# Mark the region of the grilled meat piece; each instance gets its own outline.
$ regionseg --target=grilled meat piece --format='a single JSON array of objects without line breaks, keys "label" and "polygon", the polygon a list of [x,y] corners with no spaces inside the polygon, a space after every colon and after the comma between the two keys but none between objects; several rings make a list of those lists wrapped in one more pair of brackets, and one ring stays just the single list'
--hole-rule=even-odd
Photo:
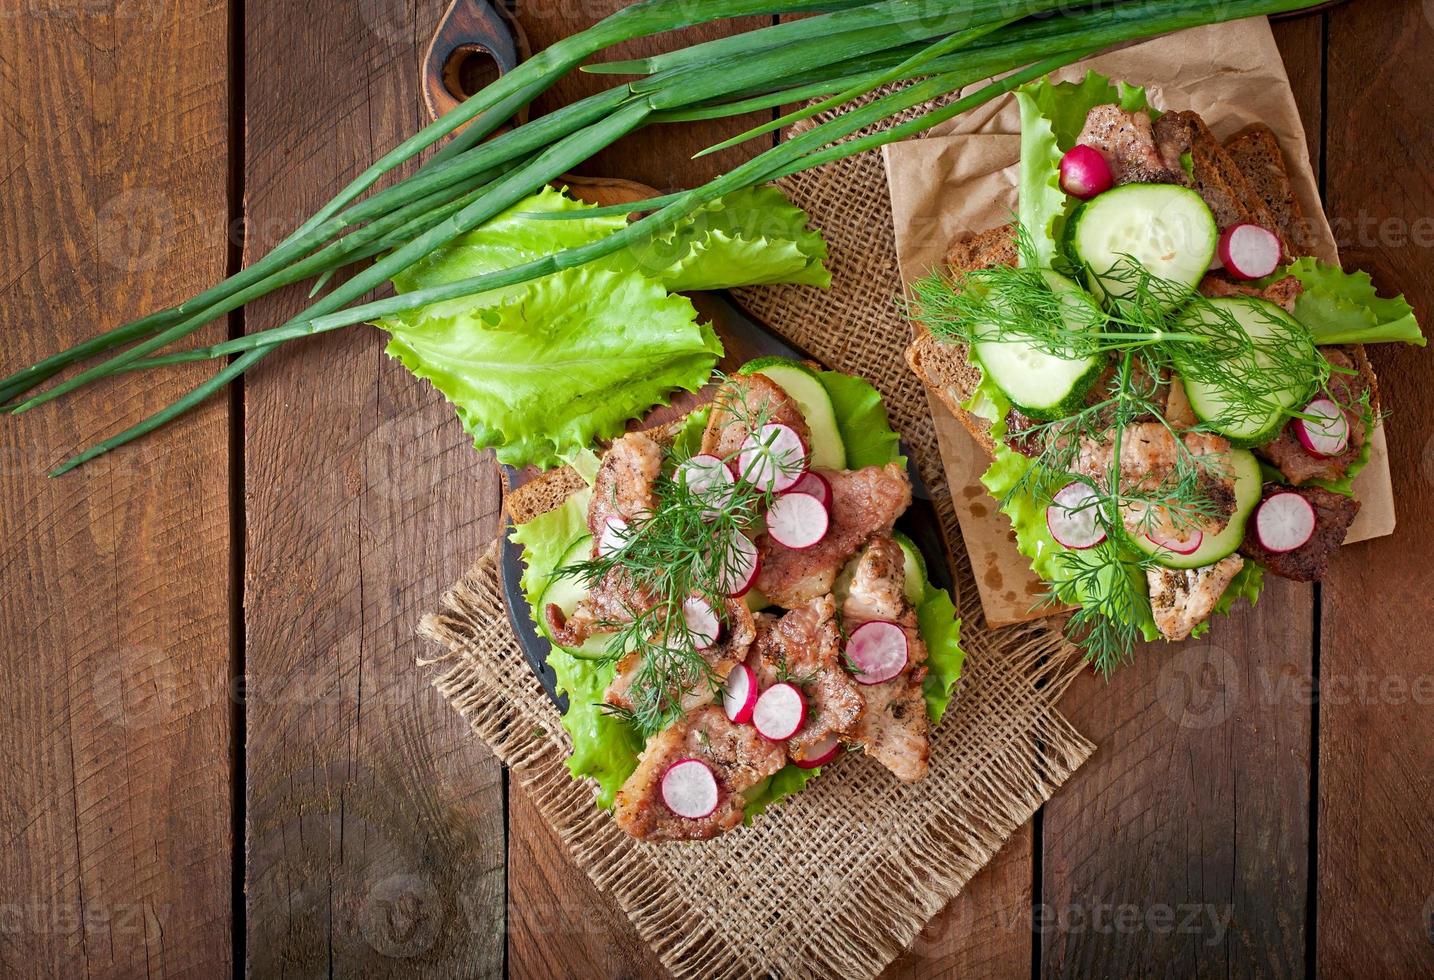
[{"label": "grilled meat piece", "polygon": [[757,541],[761,562],[756,587],[773,602],[790,610],[830,591],[840,570],[862,545],[877,534],[889,534],[895,520],[911,504],[911,488],[905,470],[893,463],[858,470],[823,473],[832,487],[831,524],[825,537],[813,547],[802,550],[788,549],[764,533]]},{"label": "grilled meat piece", "polygon": [[1177,641],[1187,638],[1194,627],[1208,619],[1230,582],[1244,566],[1244,560],[1237,555],[1231,555],[1212,565],[1192,569],[1148,568],[1146,572],[1153,615],[1157,627],[1167,640]]},{"label": "grilled meat piece", "polygon": [[[752,726],[732,724],[720,707],[704,706],[649,739],[636,768],[616,794],[615,818],[620,828],[635,838],[649,840],[698,840],[712,838],[739,825],[744,815],[745,792],[783,767],[787,759],[781,746],[762,739]],[[718,806],[709,816],[695,819],[679,817],[664,804],[661,792],[661,779],[672,764],[685,758],[699,759],[711,767],[719,787]]]},{"label": "grilled meat piece", "polygon": [[1149,115],[1143,111],[1128,112],[1113,104],[1094,106],[1088,113],[1084,127],[1075,142],[1094,148],[1106,159],[1117,185],[1132,183],[1177,183],[1181,181],[1178,153],[1173,164],[1160,154]]},{"label": "grilled meat piece", "polygon": [[1326,573],[1331,556],[1343,542],[1349,527],[1361,506],[1357,500],[1316,487],[1296,487],[1277,484],[1266,484],[1261,502],[1278,493],[1293,492],[1302,496],[1313,506],[1316,517],[1315,530],[1306,544],[1292,552],[1270,553],[1260,543],[1252,523],[1240,548],[1240,552],[1258,562],[1277,575],[1297,581],[1317,581]]},{"label": "grilled meat piece", "polygon": [[[1256,453],[1276,466],[1288,481],[1294,484],[1303,484],[1315,479],[1331,481],[1343,478],[1361,454],[1369,436],[1369,419],[1365,417],[1364,395],[1370,394],[1371,411],[1373,402],[1373,381],[1366,373],[1350,374],[1336,372],[1331,375],[1329,382],[1329,395],[1341,408],[1349,428],[1349,442],[1345,452],[1333,457],[1321,457],[1307,451],[1295,433],[1292,422],[1287,424],[1273,441],[1256,449]],[[1356,362],[1352,348],[1321,348],[1322,355],[1334,366],[1354,371]]]},{"label": "grilled meat piece", "polygon": [[1262,288],[1248,283],[1235,282],[1213,273],[1204,277],[1199,285],[1199,292],[1206,297],[1215,298],[1238,296],[1247,296],[1265,299],[1292,313],[1296,301],[1302,292],[1303,286],[1295,276],[1286,276]]},{"label": "grilled meat piece", "polygon": [[[711,671],[711,679],[718,683],[725,681],[732,668],[745,660],[757,634],[752,614],[740,599],[728,599],[719,611],[722,618],[722,631],[718,642],[700,653]],[[643,655],[635,651],[629,653],[618,661],[613,680],[604,695],[605,702],[625,710],[631,710],[633,706],[630,691],[643,663]],[[682,711],[688,712],[712,702],[716,694],[713,684],[699,682],[682,695]]]},{"label": "grilled meat piece", "polygon": [[873,538],[858,562],[842,612],[843,625],[848,634],[864,623],[876,620],[895,622],[906,632],[909,662],[900,674],[883,683],[860,686],[867,705],[848,741],[861,747],[905,783],[915,781],[926,775],[929,756],[929,723],[922,688],[926,673],[927,649],[919,634],[915,613],[905,599],[905,559],[901,547],[889,536]]},{"label": "grilled meat piece", "polygon": [[850,731],[865,707],[860,687],[844,669],[841,659],[840,637],[835,620],[835,601],[829,593],[778,617],[764,616],[758,626],[759,636],[750,666],[756,671],[760,685],[764,688],[785,679],[802,690],[807,700],[807,717],[801,729],[786,742],[787,751],[793,759],[802,759],[809,748],[832,733],[841,735]]},{"label": "grilled meat piece", "polygon": [[732,376],[715,396],[700,450],[724,460],[734,459],[751,430],[751,426],[757,422],[785,424],[796,431],[805,445],[810,445],[810,430],[798,405],[781,387],[761,374]]},{"label": "grilled meat piece", "polygon": [[[609,520],[635,521],[656,508],[653,485],[660,472],[663,458],[662,448],[643,432],[633,432],[616,439],[605,454],[595,476],[586,524],[592,537],[591,556],[596,558],[602,536]],[[622,623],[630,621],[634,612],[650,608],[656,600],[647,590],[635,586],[625,572],[615,569],[601,579],[567,618],[556,605],[550,604],[543,611],[553,636],[564,646],[579,646],[594,634],[613,631]]]},{"label": "grilled meat piece", "polygon": [[[1205,533],[1217,533],[1226,526],[1235,508],[1234,475],[1222,461],[1229,459],[1229,442],[1220,436],[1198,432],[1182,433],[1179,445],[1171,431],[1158,421],[1131,424],[1124,429],[1121,441],[1120,479],[1123,492],[1151,494],[1173,485],[1181,452],[1207,460],[1200,473],[1200,494],[1212,504],[1213,516],[1194,517],[1191,523]],[[1098,439],[1088,436],[1082,437],[1073,470],[1105,488],[1109,481],[1113,450],[1113,436],[1109,432]],[[1179,537],[1169,517],[1158,514],[1147,521],[1143,504],[1131,503],[1125,517],[1128,526],[1165,531]]]}]

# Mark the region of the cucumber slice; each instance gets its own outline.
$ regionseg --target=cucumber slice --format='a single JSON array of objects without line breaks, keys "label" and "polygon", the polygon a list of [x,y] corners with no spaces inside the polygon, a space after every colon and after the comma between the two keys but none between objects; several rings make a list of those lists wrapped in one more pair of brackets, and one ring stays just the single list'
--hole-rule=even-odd
[{"label": "cucumber slice", "polygon": [[[975,343],[973,352],[987,375],[1023,414],[1039,420],[1054,420],[1070,415],[1080,407],[1086,394],[1108,363],[1106,358],[1096,356],[1074,359],[1055,356],[1018,341]],[[1042,274],[1059,300],[1065,329],[1080,333],[1100,329],[1106,320],[1098,303],[1075,282],[1052,271],[1042,269]]]},{"label": "cucumber slice", "polygon": [[928,580],[925,560],[912,540],[897,530],[892,536],[902,550],[905,558],[904,575],[904,592],[907,602],[914,607],[919,605],[925,593]]},{"label": "cucumber slice", "polygon": [[1076,208],[1066,226],[1067,245],[1075,262],[1084,269],[1088,287],[1102,300],[1127,298],[1131,287],[1108,275],[1130,255],[1154,276],[1177,285],[1160,305],[1165,312],[1179,307],[1206,275],[1218,241],[1218,230],[1211,211],[1196,191],[1176,185],[1156,184],[1126,184],[1103,193]]},{"label": "cucumber slice", "polygon": [[1205,535],[1200,547],[1190,555],[1179,555],[1160,547],[1144,535],[1127,535],[1128,539],[1140,550],[1154,557],[1158,563],[1166,567],[1181,569],[1198,568],[1213,564],[1236,551],[1244,539],[1246,522],[1262,498],[1263,475],[1259,462],[1253,454],[1244,449],[1233,449],[1231,455],[1230,464],[1235,477],[1236,507],[1226,528],[1217,535]]},{"label": "cucumber slice", "polygon": [[[1277,434],[1292,412],[1307,402],[1315,387],[1311,378],[1292,378],[1286,387],[1270,389],[1266,395],[1266,411],[1241,410],[1239,418],[1224,419],[1231,404],[1231,395],[1216,384],[1194,380],[1187,369],[1189,354],[1172,356],[1176,370],[1181,376],[1190,405],[1196,416],[1212,430],[1225,436],[1235,446],[1250,447],[1265,443]],[[1269,369],[1273,361],[1265,349],[1274,348],[1288,349],[1297,343],[1309,346],[1311,359],[1315,355],[1312,341],[1307,330],[1282,308],[1268,301],[1249,297],[1229,297],[1209,300],[1209,306],[1203,304],[1181,316],[1181,329],[1194,333],[1210,333],[1216,330],[1212,310],[1226,311],[1257,345],[1251,355],[1259,368]]]},{"label": "cucumber slice", "polygon": [[[552,578],[544,588],[533,612],[540,632],[556,647],[580,659],[603,659],[607,657],[609,636],[602,634],[593,635],[580,647],[571,647],[560,644],[552,634],[543,611],[551,604],[556,604],[566,616],[572,615],[579,602],[590,593],[586,585],[576,574]],[[556,568],[560,569],[587,559],[591,553],[591,535],[583,535],[572,543],[565,551]]]},{"label": "cucumber slice", "polygon": [[817,372],[796,361],[779,357],[766,357],[750,361],[740,369],[739,374],[761,374],[780,386],[798,405],[811,431],[811,466],[818,469],[843,470],[846,466],[846,453],[831,400]]}]

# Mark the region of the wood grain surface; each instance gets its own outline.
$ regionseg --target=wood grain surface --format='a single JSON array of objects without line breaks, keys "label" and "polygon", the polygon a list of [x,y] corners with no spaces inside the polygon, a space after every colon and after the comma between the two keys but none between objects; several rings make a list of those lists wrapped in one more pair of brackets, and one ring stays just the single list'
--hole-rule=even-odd
[{"label": "wood grain surface", "polygon": [[[126,379],[0,425],[0,631],[8,708],[1,716],[0,975],[127,976],[145,973],[380,976],[650,977],[663,971],[616,906],[571,865],[536,810],[416,670],[416,619],[498,532],[500,489],[491,457],[475,453],[442,398],[385,357],[379,335],[360,327],[298,344],[262,362],[235,396],[57,482],[42,474],[72,449],[148,414],[205,376],[202,367]],[[993,976],[1434,976],[1434,486],[1434,353],[1399,346],[1372,351],[1381,378],[1401,524],[1395,536],[1347,548],[1318,589],[1272,580],[1263,599],[1193,644],[1148,650],[1108,682],[1090,675],[1075,685],[1063,707],[1101,750],[885,973],[890,978]],[[372,158],[424,123],[418,68],[443,2],[366,0],[351,3],[49,0],[0,10],[0,320],[6,369],[195,290],[226,271],[231,216],[244,218],[246,262],[278,240]],[[1429,163],[1434,13],[1429,2],[1364,0],[1276,28],[1344,257],[1434,319],[1434,184]],[[746,158],[752,146],[692,162],[689,155],[755,119],[644,130],[591,160],[581,172],[638,179],[663,189],[692,185]],[[535,50],[593,22],[622,1],[533,2],[515,11]],[[305,304],[298,289],[254,305],[230,330],[273,327]],[[601,86],[602,78],[575,75],[533,107],[536,114]],[[716,24],[622,49],[626,56],[733,30]]]},{"label": "wood grain surface", "polygon": [[[47,480],[46,471],[75,451],[154,412],[206,375],[200,366],[138,384],[130,378],[0,424],[0,676],[6,699],[0,715],[0,974],[8,976],[133,976],[227,971],[230,961],[230,797],[228,405],[220,399],[133,452],[106,457],[69,480]],[[226,271],[226,11],[213,5],[7,4],[0,14],[0,330],[5,373],[160,305],[179,301]],[[212,343],[224,335],[219,323],[202,334]]]},{"label": "wood grain surface", "polygon": [[[247,716],[247,953],[253,975],[476,976],[496,974],[502,966],[504,816],[501,769],[432,689],[414,662],[424,650],[413,631],[419,618],[497,531],[498,483],[489,457],[475,453],[448,405],[384,354],[378,332],[361,327],[277,353],[248,379],[244,392],[244,465]],[[245,150],[249,257],[270,246],[375,157],[424,123],[416,67],[439,10],[436,5],[384,4],[301,4],[270,0],[246,4],[245,100],[248,129]],[[274,326],[305,305],[305,291],[295,290],[249,308],[247,330]],[[357,72],[336,71],[334,61],[312,57],[319,50],[341,51]]]}]

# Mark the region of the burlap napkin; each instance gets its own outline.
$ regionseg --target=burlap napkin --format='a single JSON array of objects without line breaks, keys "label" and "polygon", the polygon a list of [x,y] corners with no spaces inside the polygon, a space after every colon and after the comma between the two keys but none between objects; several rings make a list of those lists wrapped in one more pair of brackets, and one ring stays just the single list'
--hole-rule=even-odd
[{"label": "burlap napkin", "polygon": [[594,803],[590,786],[572,780],[564,764],[571,747],[556,710],[530,671],[507,624],[493,547],[443,599],[442,611],[424,618],[420,631],[443,646],[436,686],[508,767],[593,881],[612,894],[665,965],[679,977],[809,976],[855,978],[878,974],[1094,749],[1053,707],[1080,662],[1052,626],[1042,623],[988,630],[960,538],[925,395],[902,358],[911,333],[896,304],[901,288],[881,155],[870,153],[787,179],[785,189],[822,230],[829,243],[834,284],[829,291],[780,286],[744,291],[740,299],[755,315],[832,368],[864,376],[879,388],[932,496],[950,547],[967,664],[956,701],[933,738],[930,775],[908,787],[862,756],[845,757],[792,799],[722,839],[701,844],[649,845],[628,839]]}]

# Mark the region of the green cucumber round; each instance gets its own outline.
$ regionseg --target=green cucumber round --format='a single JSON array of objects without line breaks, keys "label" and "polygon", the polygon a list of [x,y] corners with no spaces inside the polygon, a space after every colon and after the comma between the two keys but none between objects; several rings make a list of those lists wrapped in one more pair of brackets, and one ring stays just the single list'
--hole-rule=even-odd
[{"label": "green cucumber round", "polygon": [[[1234,446],[1249,447],[1261,445],[1275,437],[1288,420],[1290,413],[1304,405],[1312,394],[1315,382],[1310,378],[1291,378],[1286,386],[1267,391],[1265,410],[1254,412],[1245,409],[1238,418],[1227,418],[1232,396],[1217,383],[1194,379],[1190,368],[1199,349],[1192,346],[1189,351],[1179,350],[1171,356],[1176,369],[1181,376],[1190,405],[1195,414],[1209,429],[1226,437]],[[1268,301],[1251,297],[1227,297],[1212,299],[1189,310],[1180,319],[1180,329],[1192,333],[1212,333],[1214,311],[1223,311],[1229,314],[1254,342],[1279,345],[1309,344],[1311,359],[1315,354],[1308,331],[1282,308]],[[1258,348],[1252,353],[1256,363],[1264,369],[1272,364],[1270,356]]]},{"label": "green cucumber round", "polygon": [[[607,657],[609,636],[605,634],[595,634],[578,647],[565,646],[556,639],[549,628],[545,611],[549,605],[557,605],[566,617],[572,615],[579,602],[589,594],[589,589],[580,577],[574,574],[557,576],[556,571],[542,591],[533,611],[540,633],[556,647],[580,659],[603,659]],[[587,559],[591,553],[592,535],[583,535],[568,546],[555,569],[559,570]]]},{"label": "green cucumber round", "polygon": [[1107,191],[1077,207],[1066,224],[1066,245],[1073,261],[1083,269],[1090,290],[1104,301],[1126,299],[1132,294],[1130,284],[1119,280],[1125,273],[1118,268],[1132,258],[1153,276],[1172,284],[1159,307],[1167,312],[1179,307],[1192,294],[1208,270],[1218,242],[1218,231],[1212,212],[1196,191],[1178,185],[1160,184],[1127,184]]},{"label": "green cucumber round", "polygon": [[1235,479],[1234,492],[1237,504],[1228,524],[1219,534],[1205,535],[1199,548],[1189,555],[1176,554],[1160,546],[1142,534],[1127,534],[1128,539],[1141,551],[1152,556],[1159,564],[1169,568],[1184,569],[1199,568],[1213,564],[1235,552],[1243,541],[1246,523],[1261,499],[1263,484],[1263,475],[1259,462],[1253,454],[1243,449],[1232,449],[1230,463]]},{"label": "green cucumber round", "polygon": [[846,469],[846,452],[830,397],[818,373],[800,362],[780,357],[762,357],[749,362],[739,370],[739,374],[761,374],[781,387],[798,405],[811,433],[811,466],[818,469],[841,470]]},{"label": "green cucumber round", "polygon": [[[972,346],[975,358],[991,380],[1024,415],[1039,420],[1055,420],[1071,415],[1081,407],[1088,392],[1109,363],[1105,357],[1066,358],[1051,354],[1021,341],[979,341]],[[1075,282],[1052,271],[1042,269],[1042,274],[1061,303],[1063,327],[1072,332],[1098,331],[1106,319],[1098,303]]]}]

